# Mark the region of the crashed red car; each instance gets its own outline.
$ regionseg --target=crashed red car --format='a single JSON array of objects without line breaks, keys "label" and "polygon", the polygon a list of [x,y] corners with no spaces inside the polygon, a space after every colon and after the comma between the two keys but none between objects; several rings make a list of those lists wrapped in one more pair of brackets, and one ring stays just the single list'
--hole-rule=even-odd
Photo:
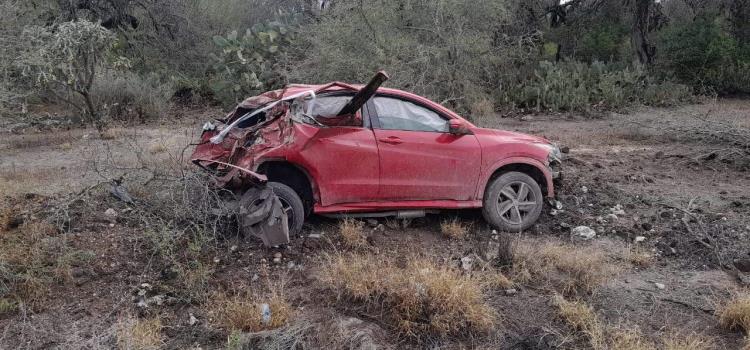
[{"label": "crashed red car", "polygon": [[312,213],[331,216],[377,217],[381,216],[416,217],[441,209],[481,208],[485,218],[493,226],[501,230],[516,231],[526,229],[537,220],[546,202],[552,203],[555,195],[553,180],[560,176],[561,156],[559,149],[544,138],[507,131],[477,127],[450,110],[425,98],[404,91],[379,87],[388,77],[381,71],[366,87],[337,82],[322,85],[292,85],[249,98],[240,104],[225,119],[205,124],[201,140],[191,157],[194,163],[216,174],[220,185],[242,194],[241,212],[253,218],[246,225],[286,226],[277,233],[254,231],[267,244],[279,244],[288,239],[288,234],[299,232],[306,217]]}]

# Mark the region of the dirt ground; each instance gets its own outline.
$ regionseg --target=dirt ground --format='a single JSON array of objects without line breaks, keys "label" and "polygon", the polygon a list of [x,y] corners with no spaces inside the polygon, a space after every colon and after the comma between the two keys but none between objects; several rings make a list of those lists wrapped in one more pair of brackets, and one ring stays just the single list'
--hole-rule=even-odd
[{"label": "dirt ground", "polygon": [[[737,263],[750,259],[750,172],[742,157],[727,152],[727,145],[684,131],[687,126],[703,127],[702,118],[724,125],[750,128],[750,100],[721,100],[674,108],[638,108],[625,114],[613,113],[597,118],[569,115],[538,115],[508,118],[483,119],[479,124],[544,136],[570,149],[564,162],[564,184],[557,190],[563,209],[546,208],[538,224],[520,237],[548,241],[559,241],[609,252],[635,249],[653,257],[651,264],[629,265],[591,293],[581,296],[604,322],[619,328],[637,326],[646,337],[656,339],[665,333],[699,334],[711,339],[716,349],[741,349],[744,335],[721,328],[716,315],[719,306],[750,279]],[[306,318],[326,331],[354,321],[370,338],[368,344],[388,348],[478,348],[533,349],[589,347],[556,314],[549,298],[556,292],[521,283],[511,292],[500,290],[488,294],[489,304],[503,316],[495,332],[484,338],[448,339],[436,344],[418,344],[397,339],[375,316],[340,306],[318,287],[312,276],[322,255],[343,249],[335,236],[337,220],[314,218],[304,227],[304,236],[284,248],[266,249],[254,238],[229,238],[217,244],[209,290],[230,290],[241,282],[261,289],[262,276],[270,274],[273,281],[282,281],[287,299]],[[68,239],[71,245],[94,255],[84,266],[74,267],[71,280],[53,284],[40,307],[0,315],[0,349],[112,348],[119,323],[125,318],[143,313],[132,301],[144,282],[157,287],[164,274],[162,267],[153,265],[151,252],[142,249],[143,235],[125,214],[114,221],[103,214],[109,208],[124,213],[126,205],[104,194],[86,210],[93,211]],[[38,206],[49,198],[74,193],[117,176],[140,171],[143,164],[171,164],[188,169],[184,161],[202,123],[217,111],[204,111],[147,125],[114,127],[103,137],[91,129],[4,131],[0,137],[0,191],[20,208]],[[449,264],[460,264],[462,258],[481,253],[494,234],[476,211],[443,213],[415,221],[405,228],[390,220],[366,224],[369,245],[378,255],[397,259],[408,256],[426,256]],[[228,335],[212,327],[205,309],[194,303],[164,303],[146,313],[160,315],[165,349],[225,348]],[[455,216],[472,228],[464,239],[448,239],[440,234],[440,223]],[[570,229],[581,225],[592,227],[598,235],[588,242],[572,238]],[[280,263],[271,262],[281,252]],[[360,343],[349,348],[366,348]]]}]

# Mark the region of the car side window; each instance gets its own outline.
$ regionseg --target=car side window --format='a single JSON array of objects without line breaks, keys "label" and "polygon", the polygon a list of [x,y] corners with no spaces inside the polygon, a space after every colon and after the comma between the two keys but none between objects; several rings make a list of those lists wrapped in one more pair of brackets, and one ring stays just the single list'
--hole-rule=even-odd
[{"label": "car side window", "polygon": [[376,110],[377,117],[380,123],[380,129],[391,130],[421,131],[434,132],[448,132],[449,128],[448,121],[435,112],[429,109],[410,102],[395,98],[378,96],[373,99],[373,104]]}]

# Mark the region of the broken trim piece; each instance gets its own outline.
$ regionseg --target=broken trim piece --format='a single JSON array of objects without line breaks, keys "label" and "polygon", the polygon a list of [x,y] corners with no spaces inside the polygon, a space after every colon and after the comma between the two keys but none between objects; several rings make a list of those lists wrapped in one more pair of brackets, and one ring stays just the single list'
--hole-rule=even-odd
[{"label": "broken trim piece", "polygon": [[264,183],[268,181],[267,177],[265,175],[257,173],[253,171],[231,164],[219,161],[214,160],[202,159],[194,159],[193,162],[197,164],[200,162],[207,162],[214,163],[230,167],[252,176],[253,177],[260,181],[258,182]]},{"label": "broken trim piece", "polygon": [[[308,95],[312,96],[313,100],[315,99],[315,90],[307,90],[276,101],[268,104],[265,106],[243,116],[239,118],[219,132],[218,134],[210,138],[211,143],[216,144],[221,143],[229,132],[238,125],[242,122],[262,112],[264,112],[272,108],[282,102],[292,100]],[[315,103],[311,103],[308,107],[308,116],[312,111],[312,105]]]}]

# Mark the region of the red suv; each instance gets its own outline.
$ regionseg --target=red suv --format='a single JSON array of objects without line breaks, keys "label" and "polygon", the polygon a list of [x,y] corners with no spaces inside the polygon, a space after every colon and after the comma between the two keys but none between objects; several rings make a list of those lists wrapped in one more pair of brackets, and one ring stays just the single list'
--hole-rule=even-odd
[{"label": "red suv", "polygon": [[[332,216],[375,217],[380,216],[415,217],[441,209],[481,208],[485,218],[493,226],[501,230],[518,231],[527,228],[538,219],[546,200],[554,199],[553,179],[560,177],[561,155],[559,149],[544,138],[506,131],[477,127],[450,110],[425,98],[404,91],[379,87],[388,77],[381,71],[366,87],[337,82],[322,85],[293,85],[246,99],[222,121],[205,123],[201,142],[192,155],[193,162],[215,173],[220,184],[239,193],[261,186],[269,187],[278,198],[288,223],[288,233],[300,232],[305,217],[311,213]],[[259,209],[267,196],[254,189],[244,205]],[[244,208],[246,214],[255,209]]]}]

